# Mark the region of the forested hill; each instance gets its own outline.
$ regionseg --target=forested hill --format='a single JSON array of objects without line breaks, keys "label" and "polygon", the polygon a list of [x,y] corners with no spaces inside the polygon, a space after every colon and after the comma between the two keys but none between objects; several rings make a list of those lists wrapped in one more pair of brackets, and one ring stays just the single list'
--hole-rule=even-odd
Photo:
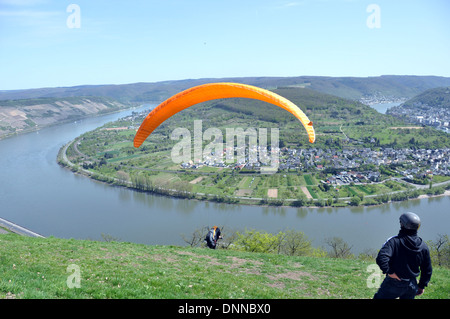
[{"label": "forested hill", "polygon": [[[235,112],[234,114],[244,114],[249,116],[253,119],[258,119],[274,125],[280,128],[280,138],[286,145],[301,146],[326,147],[358,146],[371,147],[377,147],[381,146],[394,148],[411,147],[410,142],[414,137],[415,147],[441,148],[450,145],[450,135],[428,127],[418,126],[414,127],[392,116],[379,113],[371,107],[356,101],[318,92],[313,90],[302,88],[287,87],[272,90],[276,93],[290,100],[302,109],[313,123],[317,135],[316,144],[298,142],[305,141],[305,133],[296,119],[281,108],[263,105],[261,101],[233,99],[221,100],[213,103],[214,107],[217,107]],[[199,116],[199,108],[197,110],[194,116]]]},{"label": "forested hill", "polygon": [[447,86],[428,90],[408,100],[402,104],[388,109],[386,113],[407,122],[422,125],[430,126],[445,132],[450,133],[450,86]]},{"label": "forested hill", "polygon": [[412,108],[416,107],[419,108],[423,106],[442,108],[450,109],[450,86],[442,87],[430,89],[422,93],[403,103],[403,106]]},{"label": "forested hill", "polygon": [[42,88],[19,90],[0,91],[0,100],[51,97],[96,96],[109,97],[127,103],[131,102],[140,103],[161,101],[183,90],[193,86],[214,82],[232,82],[243,83],[269,89],[288,86],[309,88],[313,90],[355,100],[370,96],[383,96],[389,98],[410,98],[431,88],[450,86],[450,78],[434,76],[401,76],[388,75],[375,77],[336,77],[314,76],[284,77],[256,77],[192,79],[156,82],[150,83],[136,83],[116,85],[84,85],[69,87]]}]

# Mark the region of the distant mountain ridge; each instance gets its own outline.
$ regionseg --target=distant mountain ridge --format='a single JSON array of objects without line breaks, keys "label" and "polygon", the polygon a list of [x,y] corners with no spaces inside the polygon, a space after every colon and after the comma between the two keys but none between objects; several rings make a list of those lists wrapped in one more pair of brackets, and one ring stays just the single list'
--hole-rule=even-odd
[{"label": "distant mountain ridge", "polygon": [[324,93],[330,94],[345,98],[356,100],[369,96],[383,95],[389,98],[410,98],[432,88],[450,86],[450,77],[402,75],[385,75],[374,77],[338,77],[316,76],[282,77],[241,77],[190,79],[144,83],[136,83],[112,85],[108,84],[102,85],[84,85],[68,87],[42,88],[19,90],[0,90],[0,100],[27,99],[33,98],[52,97],[97,96],[113,98],[123,103],[141,103],[161,101],[176,93],[193,86],[214,82],[233,82],[249,84],[269,89],[275,89],[279,87],[304,87]]}]

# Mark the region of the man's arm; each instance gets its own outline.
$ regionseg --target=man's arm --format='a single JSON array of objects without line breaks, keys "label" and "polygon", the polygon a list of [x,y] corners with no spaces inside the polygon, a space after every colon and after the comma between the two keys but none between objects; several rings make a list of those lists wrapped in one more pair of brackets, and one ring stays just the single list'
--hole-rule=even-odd
[{"label": "man's arm", "polygon": [[393,255],[393,240],[389,239],[383,246],[380,250],[377,256],[376,261],[381,270],[384,274],[392,274],[395,272],[389,268],[389,262],[391,258]]},{"label": "man's arm", "polygon": [[427,286],[431,278],[432,274],[432,267],[430,255],[428,250],[427,248],[424,252],[424,257],[420,266],[421,273],[420,278],[418,285],[419,289],[423,293],[424,288]]}]

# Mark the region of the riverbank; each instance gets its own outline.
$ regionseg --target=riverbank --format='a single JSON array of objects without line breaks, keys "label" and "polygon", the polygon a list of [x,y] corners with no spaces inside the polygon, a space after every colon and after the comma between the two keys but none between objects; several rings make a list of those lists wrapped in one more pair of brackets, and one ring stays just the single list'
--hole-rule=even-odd
[{"label": "riverbank", "polygon": [[[84,120],[91,118],[95,118],[100,116],[104,116],[119,113],[130,109],[134,109],[139,106],[134,105],[128,106],[121,104],[122,106],[109,111],[104,109],[96,113],[86,112],[86,114],[77,116],[67,116],[70,118],[60,119],[56,120],[52,122],[44,122],[26,127],[22,128],[22,129],[5,133],[0,131],[0,141],[6,139],[17,136],[22,135],[29,134],[34,132],[38,135],[41,130],[48,128],[53,127]],[[81,105],[85,109],[90,107],[90,105]],[[25,120],[27,120],[26,114],[24,112],[23,116]],[[45,111],[45,109],[42,110]]]},{"label": "riverbank", "polygon": [[443,194],[435,195],[429,195],[423,194],[418,196],[417,199],[431,198],[436,197],[446,196],[450,196],[450,190],[445,190]]}]

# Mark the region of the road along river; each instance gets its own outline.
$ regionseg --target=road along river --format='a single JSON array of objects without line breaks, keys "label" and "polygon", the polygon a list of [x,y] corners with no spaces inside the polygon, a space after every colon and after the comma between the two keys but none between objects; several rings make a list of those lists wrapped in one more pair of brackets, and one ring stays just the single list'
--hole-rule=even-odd
[{"label": "road along river", "polygon": [[388,237],[398,232],[398,217],[405,211],[417,212],[424,222],[419,232],[425,240],[435,240],[438,234],[450,234],[450,197],[425,198],[373,207],[339,208],[302,208],[247,206],[178,199],[142,193],[119,187],[112,187],[75,174],[59,166],[56,161],[58,149],[81,134],[111,121],[130,114],[132,109],[120,113],[93,118],[44,129],[40,131],[13,137],[0,141],[0,217],[47,237],[102,240],[102,234],[124,241],[148,244],[186,245],[180,234],[190,235],[195,229],[205,226],[221,225],[234,230],[254,229],[275,232],[290,229],[302,231],[312,240],[314,246],[324,246],[324,240],[329,237],[341,237],[353,247],[352,252],[359,253],[366,249],[378,249]]}]

